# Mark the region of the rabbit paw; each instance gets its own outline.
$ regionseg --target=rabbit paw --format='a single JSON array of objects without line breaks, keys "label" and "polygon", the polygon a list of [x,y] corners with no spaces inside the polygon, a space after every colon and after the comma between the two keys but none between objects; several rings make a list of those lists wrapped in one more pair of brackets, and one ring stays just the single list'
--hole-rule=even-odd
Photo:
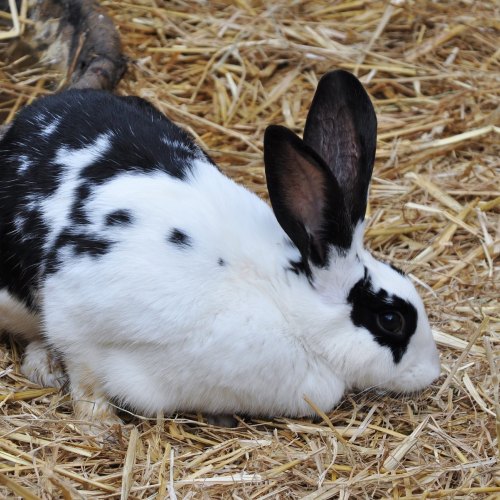
[{"label": "rabbit paw", "polygon": [[61,364],[45,346],[43,342],[37,340],[29,343],[26,349],[22,363],[21,368],[22,373],[33,382],[44,387],[54,387],[60,389],[68,381]]}]

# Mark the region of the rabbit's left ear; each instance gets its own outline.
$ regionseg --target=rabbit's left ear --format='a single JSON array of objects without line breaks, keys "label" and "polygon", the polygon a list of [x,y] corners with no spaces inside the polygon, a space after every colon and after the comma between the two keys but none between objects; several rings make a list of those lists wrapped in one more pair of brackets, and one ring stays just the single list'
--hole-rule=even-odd
[{"label": "rabbit's left ear", "polygon": [[264,145],[264,156],[266,177],[271,204],[277,219],[284,230],[300,251],[305,263],[311,262],[320,267],[327,265],[330,244],[342,249],[348,249],[351,243],[352,231],[345,217],[346,212],[342,193],[336,180],[323,160],[297,136],[293,132],[282,126],[271,125],[265,130]]},{"label": "rabbit's left ear", "polygon": [[304,143],[311,148],[325,161],[338,183],[342,191],[347,212],[346,216],[353,228],[364,219],[367,203],[368,189],[372,173],[375,155],[377,121],[373,106],[363,86],[355,76],[343,70],[338,70],[325,74],[320,81],[309,111],[304,132]]}]

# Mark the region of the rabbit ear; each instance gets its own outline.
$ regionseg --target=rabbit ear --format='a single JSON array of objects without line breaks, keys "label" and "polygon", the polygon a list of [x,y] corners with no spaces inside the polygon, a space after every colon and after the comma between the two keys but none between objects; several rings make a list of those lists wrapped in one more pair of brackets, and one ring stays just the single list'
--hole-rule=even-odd
[{"label": "rabbit ear", "polygon": [[304,132],[304,142],[314,150],[326,163],[337,180],[344,195],[345,204],[352,227],[364,219],[366,208],[368,192],[375,157],[377,121],[373,106],[368,95],[359,81],[355,76],[345,71],[337,70],[326,74],[321,78],[309,111]]},{"label": "rabbit ear", "polygon": [[342,193],[337,182],[322,159],[296,135],[285,127],[271,125],[266,129],[264,141],[264,157],[267,182],[270,199],[277,220],[301,253],[305,264],[310,260],[319,267],[327,264],[329,243],[347,249],[351,242],[351,230],[348,222],[344,217],[345,207]]}]

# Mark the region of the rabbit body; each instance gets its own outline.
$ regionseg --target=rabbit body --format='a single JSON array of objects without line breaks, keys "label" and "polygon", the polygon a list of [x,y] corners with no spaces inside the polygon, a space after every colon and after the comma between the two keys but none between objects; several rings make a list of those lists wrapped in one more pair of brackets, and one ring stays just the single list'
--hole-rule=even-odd
[{"label": "rabbit body", "polygon": [[[327,213],[329,196],[315,198],[325,184],[333,182],[317,151],[277,127],[266,133],[266,168],[273,209],[251,192],[227,178],[189,136],[144,100],[81,89],[43,98],[21,112],[0,143],[0,326],[30,340],[23,369],[33,380],[50,385],[68,376],[73,399],[81,417],[104,418],[112,413],[110,399],[147,415],[185,411],[300,416],[314,413],[304,396],[327,412],[337,403],[346,389],[379,386],[404,392],[424,388],[439,374],[439,363],[422,302],[406,276],[373,258],[362,246],[363,216],[334,206],[330,212],[346,212],[335,237],[325,238],[327,222],[318,222],[310,213]],[[396,312],[379,319],[379,305],[397,309],[406,329],[393,333]],[[301,191],[304,177],[319,181],[309,194]],[[64,368],[58,373],[47,352],[60,359]],[[286,170],[294,162],[304,167],[297,175]],[[345,206],[350,200],[349,192],[339,194]],[[305,133],[314,134],[314,115]],[[390,329],[381,335],[380,322]]]}]

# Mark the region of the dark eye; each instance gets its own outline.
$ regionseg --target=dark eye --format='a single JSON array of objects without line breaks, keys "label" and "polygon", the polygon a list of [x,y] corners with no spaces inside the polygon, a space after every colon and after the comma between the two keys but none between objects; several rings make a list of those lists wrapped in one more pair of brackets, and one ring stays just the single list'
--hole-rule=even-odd
[{"label": "dark eye", "polygon": [[386,333],[395,334],[399,334],[403,331],[405,324],[404,318],[400,312],[393,310],[395,311],[387,311],[377,314],[376,318],[378,326]]}]

